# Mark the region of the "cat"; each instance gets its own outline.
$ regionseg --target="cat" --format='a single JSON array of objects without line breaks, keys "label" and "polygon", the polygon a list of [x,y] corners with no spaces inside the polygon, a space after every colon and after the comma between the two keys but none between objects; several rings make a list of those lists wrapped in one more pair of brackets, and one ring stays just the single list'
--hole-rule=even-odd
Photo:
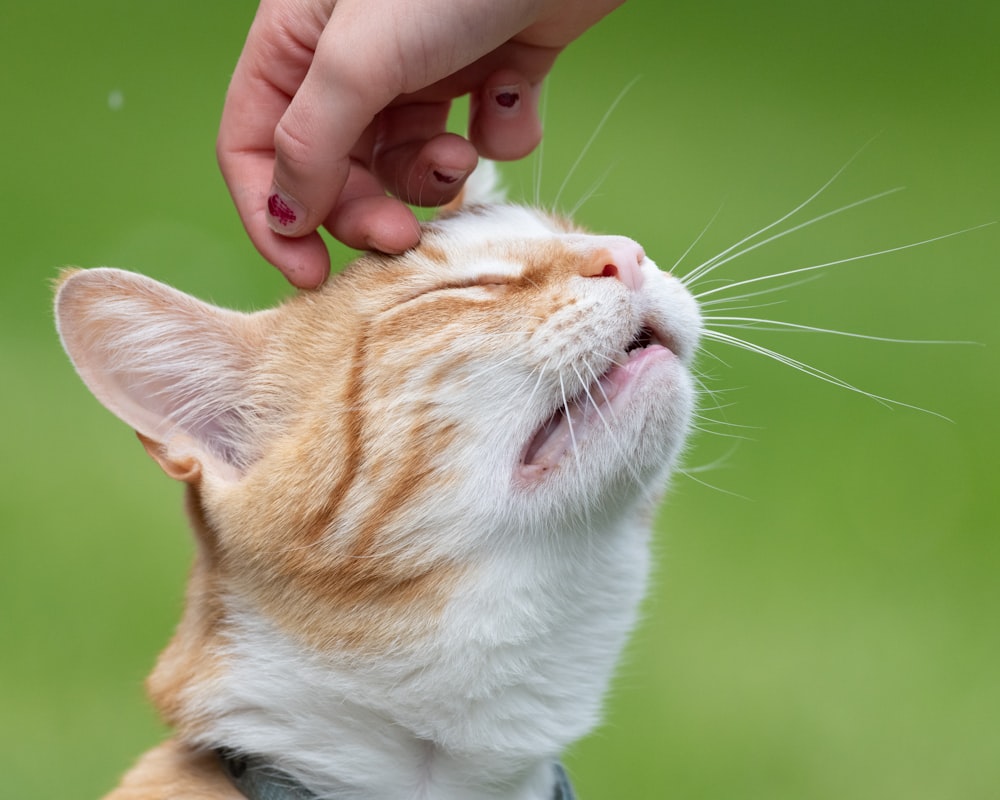
[{"label": "cat", "polygon": [[684,445],[697,399],[691,364],[702,334],[702,314],[689,291],[626,237],[589,234],[557,215],[500,200],[488,177],[461,205],[424,224],[420,246],[399,256],[365,253],[317,291],[300,292],[275,308],[249,314],[216,308],[143,276],[114,269],[68,270],[57,284],[56,317],[60,337],[78,373],[99,401],[131,427],[167,475],[186,484],[186,504],[197,545],[182,621],[147,682],[149,694],[175,736],[143,756],[107,800],[317,798],[464,800],[550,800],[572,796],[558,757],[597,724],[603,696],[644,592],[652,516]]}]

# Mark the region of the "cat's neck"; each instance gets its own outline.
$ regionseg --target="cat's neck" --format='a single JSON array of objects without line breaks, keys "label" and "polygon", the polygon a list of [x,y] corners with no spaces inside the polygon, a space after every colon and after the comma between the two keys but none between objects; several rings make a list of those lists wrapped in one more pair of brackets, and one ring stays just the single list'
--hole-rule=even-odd
[{"label": "cat's neck", "polygon": [[478,779],[470,779],[470,767],[459,760],[428,747],[427,756],[420,766],[419,774],[407,774],[409,782],[402,795],[399,788],[373,788],[362,791],[347,784],[335,787],[331,784],[321,792],[312,790],[264,758],[243,755],[222,749],[214,753],[231,783],[249,800],[348,800],[352,798],[384,798],[388,800],[435,798],[442,800],[571,800],[575,797],[567,773],[560,763],[537,762],[519,774],[507,774],[502,779],[492,780],[480,774]]},{"label": "cat's neck", "polygon": [[[592,728],[598,717],[601,699],[642,593],[647,562],[644,526],[619,522],[611,532],[578,531],[573,548],[548,548],[522,534],[480,564],[451,603],[437,632],[419,644],[400,644],[370,661],[349,653],[334,656],[305,651],[300,643],[232,597],[227,602],[230,624],[225,669],[191,694],[200,719],[195,739],[200,746],[222,746],[264,756],[318,794],[369,799],[415,797],[439,800],[551,800],[555,764],[563,748]],[[528,560],[520,547],[534,551]]]}]

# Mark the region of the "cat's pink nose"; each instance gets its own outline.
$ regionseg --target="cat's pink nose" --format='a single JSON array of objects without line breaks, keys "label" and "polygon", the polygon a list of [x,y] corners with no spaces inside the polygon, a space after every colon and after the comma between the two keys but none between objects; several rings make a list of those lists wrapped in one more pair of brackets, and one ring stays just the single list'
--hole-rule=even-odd
[{"label": "cat's pink nose", "polygon": [[642,275],[640,266],[645,257],[644,249],[634,240],[621,236],[598,237],[595,250],[586,260],[581,274],[585,277],[615,277],[634,291],[642,286]]}]

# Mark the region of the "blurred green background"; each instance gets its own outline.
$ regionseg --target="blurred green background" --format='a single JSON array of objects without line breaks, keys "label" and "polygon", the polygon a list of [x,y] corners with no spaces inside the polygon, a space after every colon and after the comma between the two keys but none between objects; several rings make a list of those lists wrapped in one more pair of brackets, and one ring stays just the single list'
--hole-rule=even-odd
[{"label": "blurred green background", "polygon": [[[873,392],[933,410],[954,420],[882,405],[747,354],[712,347],[700,364],[721,405],[692,444],[687,464],[716,468],[677,478],[661,519],[656,586],[611,696],[606,724],[567,757],[581,798],[830,799],[996,798],[1000,792],[1000,548],[997,501],[1000,388],[998,317],[1000,226],[827,271],[824,278],[774,296],[784,303],[759,311],[784,320],[892,337],[973,340],[980,345],[901,345],[804,334],[747,334]],[[214,163],[214,135],[226,85],[254,10],[252,2],[5,3],[0,20],[3,267],[0,271],[0,419],[5,419],[0,481],[0,752],[5,797],[98,797],[163,732],[144,699],[141,682],[175,623],[191,549],[176,485],[161,475],[126,428],[89,397],[60,351],[51,323],[49,281],[64,264],[132,267],[214,302],[247,309],[270,305],[288,289],[246,241]],[[1000,4],[993,2],[684,3],[629,3],[564,53],[548,86],[544,154],[506,171],[514,197],[533,198],[540,163],[542,201],[573,205],[604,177],[577,217],[592,229],[631,235],[664,267],[671,266],[721,206],[718,218],[684,264],[690,267],[785,213],[812,193],[875,134],[877,138],[813,207],[818,214],[900,184],[906,191],[812,226],[724,267],[725,278],[738,279],[878,250],[1000,219]],[[569,173],[610,104],[637,77],[575,170]]]}]

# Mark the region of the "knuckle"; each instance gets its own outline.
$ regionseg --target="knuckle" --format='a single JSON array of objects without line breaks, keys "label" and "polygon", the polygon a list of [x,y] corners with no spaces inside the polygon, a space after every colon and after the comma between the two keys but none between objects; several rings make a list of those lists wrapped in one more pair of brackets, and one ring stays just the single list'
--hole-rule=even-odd
[{"label": "knuckle", "polygon": [[314,148],[308,138],[302,135],[296,126],[285,118],[281,118],[275,128],[274,135],[274,146],[276,160],[292,173],[299,174],[306,169],[314,153]]}]

